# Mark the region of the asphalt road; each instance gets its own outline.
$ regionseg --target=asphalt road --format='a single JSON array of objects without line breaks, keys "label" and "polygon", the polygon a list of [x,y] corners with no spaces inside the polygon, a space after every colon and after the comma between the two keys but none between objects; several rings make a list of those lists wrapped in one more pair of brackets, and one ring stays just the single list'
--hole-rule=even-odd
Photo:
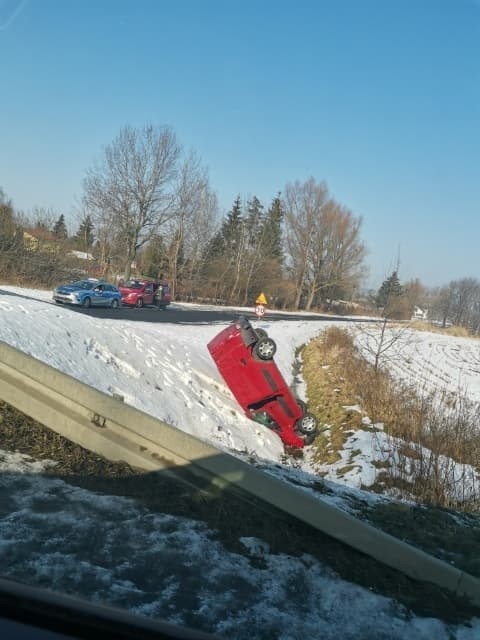
[{"label": "asphalt road", "polygon": [[[68,306],[73,312],[103,318],[145,322],[166,322],[180,324],[197,324],[219,322],[231,322],[237,319],[241,314],[249,318],[256,318],[254,311],[236,311],[229,308],[224,310],[220,307],[216,309],[186,308],[172,304],[164,311],[152,306],[146,306],[140,309],[122,306],[118,309],[101,307],[85,309],[80,307]],[[332,316],[317,314],[293,314],[276,313],[268,310],[264,318],[270,321],[274,320],[293,321],[303,320],[312,321],[332,320]],[[352,321],[351,317],[345,318],[335,316],[336,320]]]},{"label": "asphalt road", "polygon": [[[73,313],[77,313],[102,318],[146,322],[166,322],[180,324],[197,324],[231,322],[237,319],[240,315],[244,315],[250,319],[256,319],[253,307],[249,310],[235,310],[229,307],[224,308],[220,307],[210,308],[199,306],[183,307],[174,303],[165,310],[161,310],[154,306],[147,306],[140,308],[123,306],[117,309],[106,307],[83,308],[72,305],[57,304],[56,306],[69,310]],[[269,321],[275,320],[292,321],[326,321],[330,320],[353,322],[363,320],[350,317],[334,316],[315,313],[308,314],[282,313],[267,309],[265,319]],[[22,298],[32,300],[32,298],[26,295],[0,289],[0,295]],[[51,304],[55,305],[52,299]]]}]

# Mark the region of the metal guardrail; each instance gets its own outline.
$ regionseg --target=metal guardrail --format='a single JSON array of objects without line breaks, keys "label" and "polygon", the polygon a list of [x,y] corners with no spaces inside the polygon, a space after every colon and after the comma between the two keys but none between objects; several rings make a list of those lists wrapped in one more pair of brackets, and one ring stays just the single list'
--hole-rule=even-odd
[{"label": "metal guardrail", "polygon": [[431,583],[467,598],[476,606],[480,606],[480,580],[391,536],[312,496],[308,492],[276,479],[174,427],[97,390],[0,341],[0,399],[70,440],[112,461],[124,461],[134,467],[149,471],[164,469],[174,472],[184,470],[223,489],[230,488],[268,504],[397,570],[415,579]]}]

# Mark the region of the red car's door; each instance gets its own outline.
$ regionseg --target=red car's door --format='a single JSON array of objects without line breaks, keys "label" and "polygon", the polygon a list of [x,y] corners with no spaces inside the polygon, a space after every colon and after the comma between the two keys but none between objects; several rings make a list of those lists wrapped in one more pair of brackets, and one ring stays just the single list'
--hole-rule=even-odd
[{"label": "red car's door", "polygon": [[147,283],[145,286],[143,294],[144,301],[144,305],[145,304],[151,305],[154,304],[154,288],[153,283]]}]

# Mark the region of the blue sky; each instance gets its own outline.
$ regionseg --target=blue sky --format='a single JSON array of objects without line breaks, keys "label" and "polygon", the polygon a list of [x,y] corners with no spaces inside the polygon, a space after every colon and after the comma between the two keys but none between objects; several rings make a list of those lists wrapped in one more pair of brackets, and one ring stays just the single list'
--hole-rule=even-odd
[{"label": "blue sky", "polygon": [[363,218],[363,238],[368,247],[369,285],[376,287],[390,273],[399,255],[401,281],[417,277],[430,287],[464,276],[480,277],[477,255],[480,229],[480,1],[476,0],[241,0],[151,0],[0,0],[0,184],[18,208],[29,211],[35,205],[55,208],[76,228],[75,207],[81,197],[84,172],[125,123],[138,127],[146,123],[172,126],[184,146],[196,150],[209,168],[212,185],[225,212],[239,193],[244,199],[256,194],[265,205],[291,180],[325,179],[335,199]]}]

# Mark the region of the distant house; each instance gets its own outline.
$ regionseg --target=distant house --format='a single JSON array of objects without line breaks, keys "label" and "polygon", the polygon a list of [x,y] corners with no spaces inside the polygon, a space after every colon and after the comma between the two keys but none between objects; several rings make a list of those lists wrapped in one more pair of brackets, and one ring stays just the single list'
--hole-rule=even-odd
[{"label": "distant house", "polygon": [[91,253],[82,251],[72,250],[73,251],[69,251],[68,255],[69,255],[80,260],[84,260],[91,261],[95,260],[95,258]]},{"label": "distant house", "polygon": [[57,251],[57,247],[56,243],[57,239],[50,231],[43,229],[29,229],[23,231],[23,240],[24,246],[27,251],[40,251],[49,253],[53,253]]},{"label": "distant house", "polygon": [[414,307],[411,319],[414,320],[427,320],[428,312],[427,310],[423,309],[418,306],[414,306]]},{"label": "distant house", "polygon": [[102,271],[101,266],[98,261],[92,253],[83,251],[71,250],[67,254],[68,262],[72,267],[76,267],[76,271],[83,274],[98,277],[104,275]]}]

